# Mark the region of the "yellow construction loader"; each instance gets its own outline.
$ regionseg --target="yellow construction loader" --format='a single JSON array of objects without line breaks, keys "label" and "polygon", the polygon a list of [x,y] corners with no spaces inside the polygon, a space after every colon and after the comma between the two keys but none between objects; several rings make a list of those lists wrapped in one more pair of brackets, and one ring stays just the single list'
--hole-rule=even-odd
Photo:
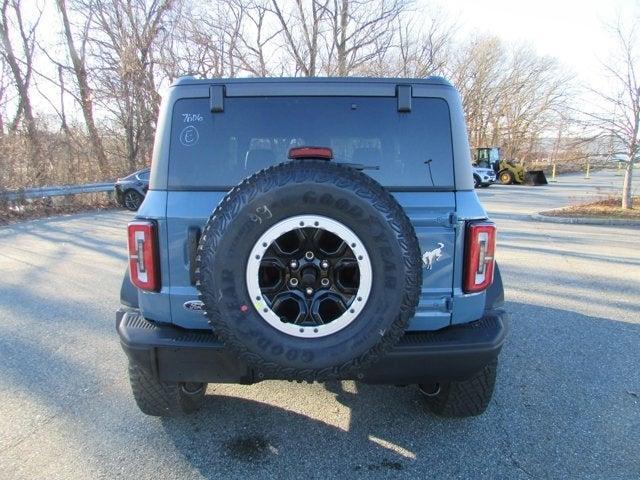
[{"label": "yellow construction loader", "polygon": [[523,166],[514,162],[501,158],[500,149],[497,147],[476,148],[474,165],[487,168],[493,168],[500,183],[505,184],[545,185],[548,183],[545,175],[542,170],[525,170]]}]

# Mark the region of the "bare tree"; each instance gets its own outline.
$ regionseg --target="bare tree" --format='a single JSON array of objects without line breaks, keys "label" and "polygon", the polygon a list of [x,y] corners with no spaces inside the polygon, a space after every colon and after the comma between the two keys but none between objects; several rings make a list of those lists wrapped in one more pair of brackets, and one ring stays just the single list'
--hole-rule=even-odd
[{"label": "bare tree", "polygon": [[638,30],[640,26],[640,17],[636,17],[635,21],[630,25],[625,27],[622,23],[618,22],[612,29],[612,34],[617,46],[617,50],[603,66],[604,72],[610,81],[611,91],[591,90],[602,106],[587,114],[591,124],[599,129],[602,135],[612,139],[609,154],[626,164],[625,173],[623,184],[621,205],[624,210],[633,208],[632,184],[634,165],[638,162],[640,155],[640,53],[638,45]]},{"label": "bare tree", "polygon": [[399,59],[396,76],[422,78],[432,75],[442,75],[446,68],[451,56],[457,25],[453,22],[440,10],[430,12],[428,23],[417,26],[410,14],[400,18],[398,22],[398,43]]},{"label": "bare tree", "polygon": [[203,8],[200,2],[185,0],[178,4],[173,13],[176,21],[170,22],[172,29],[164,38],[164,43],[160,51],[163,68],[170,80],[182,75],[199,75],[203,77],[225,77],[230,78],[240,75],[269,76],[275,73],[273,57],[278,49],[274,41],[280,33],[279,23],[270,10],[268,0],[223,0]]},{"label": "bare tree", "polygon": [[[18,103],[15,117],[8,128],[15,133],[22,119],[25,126],[31,149],[31,158],[35,171],[33,177],[37,183],[45,176],[42,163],[41,146],[29,90],[33,72],[33,63],[35,48],[35,37],[40,15],[32,22],[28,24],[24,21],[21,0],[2,0],[0,15],[0,35],[3,47],[2,54],[10,69],[18,96]],[[19,51],[15,50],[12,38],[12,32],[16,32],[19,39]]]},{"label": "bare tree", "polygon": [[282,1],[272,0],[272,11],[275,15],[282,28],[285,48],[291,55],[296,67],[296,73],[301,72],[303,76],[312,77],[318,75],[318,66],[320,54],[320,36],[327,17],[329,0],[313,0],[306,2],[295,0],[295,7],[289,11],[283,9]]},{"label": "bare tree", "polygon": [[95,87],[100,97],[100,106],[115,118],[124,136],[125,154],[129,169],[133,169],[150,160],[154,132],[160,104],[159,83],[157,79],[159,55],[157,46],[162,43],[160,37],[168,31],[164,23],[175,0],[83,0],[85,15],[94,14],[88,39],[92,52],[92,67],[95,72]]},{"label": "bare tree", "polygon": [[533,160],[541,136],[553,132],[570,98],[570,87],[573,80],[555,59],[537,55],[527,44],[508,48],[496,37],[476,37],[459,50],[456,58],[447,66],[450,76],[461,92],[472,147],[501,146],[506,159],[524,161]]},{"label": "bare tree", "polygon": [[306,2],[296,0],[292,5],[283,1],[271,0],[270,11],[275,17],[281,28],[280,42],[293,61],[296,75],[315,76],[322,74],[329,76],[347,76],[355,74],[371,74],[371,64],[383,57],[386,51],[393,47],[397,28],[397,20],[410,4],[409,0],[378,0],[374,2],[365,0],[313,0]]},{"label": "bare tree", "polygon": [[[89,30],[92,16],[90,11],[85,19],[80,38],[80,45],[79,50],[76,46],[74,37],[67,9],[66,0],[57,0],[57,5],[61,14],[64,34],[68,50],[78,87],[81,108],[92,146],[98,165],[100,171],[103,176],[108,172],[107,160],[100,135],[96,126],[93,107],[92,90],[89,84],[86,61],[86,48]],[[62,87],[64,81],[61,68],[59,66],[59,72],[60,83]],[[61,104],[64,108],[64,102],[62,98]],[[63,116],[63,122],[67,122]]]},{"label": "bare tree", "polygon": [[515,48],[512,52],[504,74],[499,85],[499,114],[502,119],[502,138],[506,145],[505,152],[508,157],[523,160],[530,160],[535,150],[541,135],[550,134],[562,120],[561,117],[566,109],[570,93],[569,87],[573,79],[571,75],[565,73],[556,59],[545,56],[538,56],[527,44]]},{"label": "bare tree", "polygon": [[327,48],[326,71],[329,76],[347,76],[357,71],[392,46],[395,36],[397,21],[399,17],[407,8],[409,4],[406,0],[378,0],[374,2],[366,0],[333,0],[331,5],[326,7],[330,30]]},{"label": "bare tree", "polygon": [[365,76],[423,78],[433,75],[444,75],[450,62],[455,45],[454,36],[457,29],[456,24],[447,17],[442,10],[436,9],[423,12],[427,19],[421,22],[416,20],[415,13],[412,8],[407,7],[398,17],[393,28],[389,30],[393,35],[389,37],[384,36],[378,39],[373,47],[374,55],[355,72]]},{"label": "bare tree", "polygon": [[0,54],[0,135],[3,135],[5,132],[5,127],[6,109],[9,102],[9,89],[8,80],[9,74],[7,70],[8,69],[6,61],[4,56]]},{"label": "bare tree", "polygon": [[478,147],[496,145],[501,133],[501,121],[498,106],[501,99],[500,94],[500,79],[506,70],[506,52],[504,47],[496,37],[477,37],[471,39],[457,49],[457,55],[451,57],[447,66],[447,73],[460,92],[465,112],[471,146]]},{"label": "bare tree", "polygon": [[237,57],[240,67],[245,71],[255,76],[264,77],[273,75],[274,71],[271,59],[274,51],[273,45],[274,41],[282,32],[282,28],[270,26],[269,17],[270,12],[267,0],[232,0],[234,4],[240,7],[244,15],[242,26],[233,55]]}]

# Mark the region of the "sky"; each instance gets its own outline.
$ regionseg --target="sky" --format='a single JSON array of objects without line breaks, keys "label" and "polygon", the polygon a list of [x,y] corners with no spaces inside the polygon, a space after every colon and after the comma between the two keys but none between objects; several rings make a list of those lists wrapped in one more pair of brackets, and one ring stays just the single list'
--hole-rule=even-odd
[{"label": "sky", "polygon": [[559,59],[563,65],[575,74],[579,82],[596,88],[606,82],[601,75],[601,62],[607,60],[608,54],[613,46],[607,27],[619,17],[623,19],[640,12],[640,0],[448,0],[421,1],[422,5],[436,4],[461,23],[463,33],[477,32],[493,34],[508,42],[529,42],[539,54],[553,56]]}]

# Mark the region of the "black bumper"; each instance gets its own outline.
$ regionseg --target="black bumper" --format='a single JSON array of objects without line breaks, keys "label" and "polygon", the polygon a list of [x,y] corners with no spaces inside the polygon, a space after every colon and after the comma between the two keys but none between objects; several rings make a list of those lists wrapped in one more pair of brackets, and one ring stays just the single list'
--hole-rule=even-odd
[{"label": "black bumper", "polygon": [[[393,350],[382,359],[359,374],[357,378],[346,378],[374,384],[408,384],[453,379],[465,379],[477,372],[498,355],[505,340],[508,328],[507,314],[501,309],[487,311],[483,318],[475,322],[451,327],[435,332],[405,334]],[[164,381],[226,383],[237,383],[250,384],[259,381],[253,370],[234,356],[213,332],[186,330],[177,327],[157,325],[145,319],[136,309],[120,309],[116,315],[116,326],[122,346],[130,361],[137,363],[152,372]]]}]

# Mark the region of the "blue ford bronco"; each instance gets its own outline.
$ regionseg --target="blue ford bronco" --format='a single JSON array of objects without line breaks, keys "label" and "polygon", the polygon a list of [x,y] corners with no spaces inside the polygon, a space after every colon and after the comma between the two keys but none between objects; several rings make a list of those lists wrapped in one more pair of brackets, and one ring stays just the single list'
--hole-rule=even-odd
[{"label": "blue ford bronco", "polygon": [[458,92],[445,80],[436,76],[424,79],[196,79],[189,77],[176,80],[163,100],[155,141],[149,191],[128,230],[129,265],[121,289],[122,308],[116,314],[116,328],[128,360],[133,397],[144,414],[163,416],[190,413],[201,407],[208,382],[248,384],[271,379],[320,382],[347,379],[373,384],[418,385],[431,412],[445,416],[476,416],[486,410],[494,389],[498,356],[508,331],[501,278],[494,257],[496,230],[476,196],[464,117]]}]

